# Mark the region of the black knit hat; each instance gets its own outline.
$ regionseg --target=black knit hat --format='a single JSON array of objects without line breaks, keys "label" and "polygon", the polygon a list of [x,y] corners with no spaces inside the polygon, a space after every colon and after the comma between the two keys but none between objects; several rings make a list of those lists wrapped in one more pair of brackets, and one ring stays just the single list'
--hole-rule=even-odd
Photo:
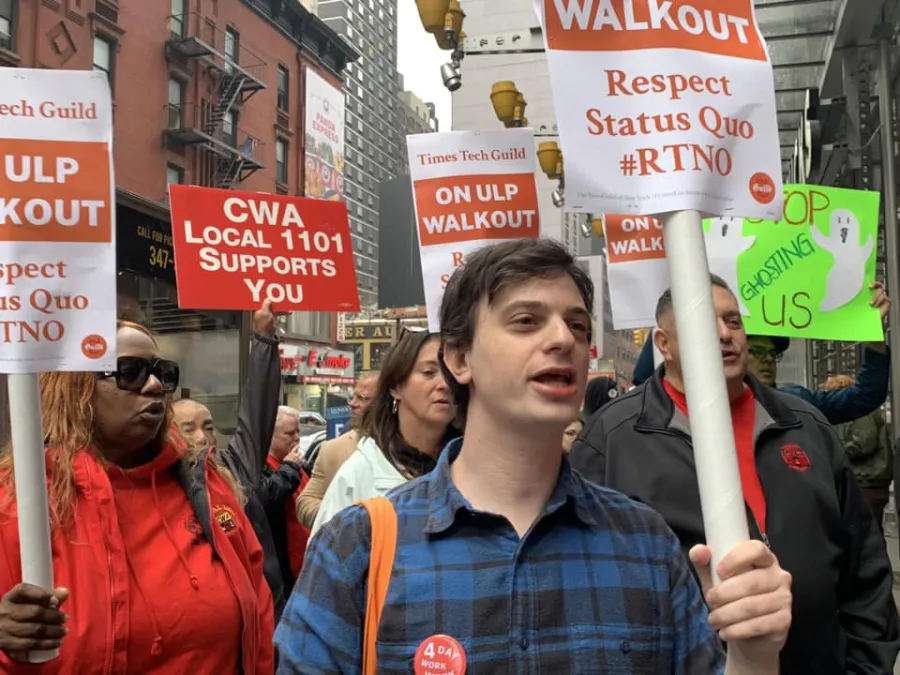
[{"label": "black knit hat", "polygon": [[790,345],[790,339],[785,337],[770,337],[770,338],[777,353],[780,355],[787,351]]},{"label": "black knit hat", "polygon": [[584,414],[587,418],[592,415],[598,410],[618,396],[617,382],[613,379],[608,377],[598,377],[590,381],[587,385],[584,404]]}]

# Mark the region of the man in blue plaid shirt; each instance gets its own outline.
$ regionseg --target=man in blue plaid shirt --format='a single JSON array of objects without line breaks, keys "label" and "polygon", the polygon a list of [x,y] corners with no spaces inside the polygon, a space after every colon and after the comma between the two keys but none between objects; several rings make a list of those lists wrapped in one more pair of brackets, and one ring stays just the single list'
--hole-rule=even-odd
[{"label": "man in blue plaid shirt", "polygon": [[[704,583],[709,611],[678,541],[659,515],[622,495],[587,482],[571,470],[561,448],[563,429],[576,416],[587,382],[594,285],[562,246],[547,240],[516,240],[480,249],[450,279],[441,306],[442,364],[465,429],[465,437],[446,447],[435,471],[394,491],[389,497],[399,517],[395,564],[377,637],[377,667],[380,674],[409,673],[421,644],[436,635],[453,637],[463,649],[469,674],[585,674],[771,675],[778,672],[778,656],[790,624],[790,578],[763,544],[749,541],[737,547],[718,566],[722,583],[713,589],[709,581],[710,549],[699,546],[690,553]],[[301,576],[276,633],[280,674],[360,674],[371,530],[366,509],[355,505],[332,519],[311,542]],[[727,666],[720,639],[729,644]]]}]

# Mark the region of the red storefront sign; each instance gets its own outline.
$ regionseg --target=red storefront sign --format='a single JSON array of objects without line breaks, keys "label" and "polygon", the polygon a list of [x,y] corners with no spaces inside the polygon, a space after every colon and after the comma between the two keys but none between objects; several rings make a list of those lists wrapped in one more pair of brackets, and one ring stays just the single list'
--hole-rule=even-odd
[{"label": "red storefront sign", "polygon": [[295,345],[287,345],[280,347],[281,373],[286,376],[294,376],[304,383],[327,384],[341,384],[350,383],[355,380],[354,371],[354,352],[348,352],[321,346]]}]

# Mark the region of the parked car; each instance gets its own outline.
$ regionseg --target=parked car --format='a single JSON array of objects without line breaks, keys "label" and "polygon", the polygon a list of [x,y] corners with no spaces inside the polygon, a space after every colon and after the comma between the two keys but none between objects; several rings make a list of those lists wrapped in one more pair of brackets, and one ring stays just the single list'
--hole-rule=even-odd
[{"label": "parked car", "polygon": [[300,411],[299,421],[301,425],[308,425],[325,427],[327,423],[323,415],[313,411]]},{"label": "parked car", "polygon": [[299,448],[301,456],[305,457],[307,454],[313,442],[320,439],[325,439],[328,430],[317,425],[315,426],[311,426],[301,427],[300,432],[301,435],[299,443]]},{"label": "parked car", "polygon": [[[313,469],[319,453],[327,438],[327,431],[321,431],[307,437],[301,437],[301,450],[303,458],[302,466],[307,475],[312,475]],[[303,446],[305,438],[309,439],[305,448]]]}]

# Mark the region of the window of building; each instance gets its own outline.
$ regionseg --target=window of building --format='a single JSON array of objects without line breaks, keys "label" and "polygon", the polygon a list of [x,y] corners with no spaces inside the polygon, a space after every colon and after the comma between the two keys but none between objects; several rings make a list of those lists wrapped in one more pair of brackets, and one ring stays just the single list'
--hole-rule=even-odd
[{"label": "window of building", "polygon": [[180,129],[183,125],[183,102],[185,86],[183,82],[175,78],[170,78],[168,86],[168,123],[170,129]]},{"label": "window of building", "polygon": [[0,0],[0,48],[6,49],[12,51],[15,43],[15,16],[14,11],[15,0]]},{"label": "window of building", "polygon": [[278,109],[285,112],[289,112],[290,71],[284,66],[278,65],[277,90],[277,103]]},{"label": "window of building", "polygon": [[281,139],[277,139],[275,144],[276,150],[276,181],[281,184],[287,184],[288,180],[288,170],[287,161],[288,151],[287,142]]},{"label": "window of building", "polygon": [[114,44],[110,41],[99,36],[95,36],[93,44],[93,70],[105,72],[111,83],[112,81],[113,65],[115,49]]},{"label": "window of building", "polygon": [[234,29],[229,27],[225,29],[224,44],[224,52],[227,59],[225,66],[226,72],[232,72],[233,68],[232,64],[239,64],[239,33]]},{"label": "window of building", "polygon": [[236,148],[237,144],[237,132],[236,117],[233,110],[228,110],[224,115],[222,119],[222,126],[223,140],[231,146]]},{"label": "window of building", "polygon": [[294,336],[306,338],[322,342],[331,343],[331,317],[329,313],[325,312],[293,312],[288,316],[287,327],[287,333]]},{"label": "window of building", "polygon": [[168,163],[166,173],[166,182],[167,186],[171,184],[183,184],[184,180],[184,169],[179,166]]},{"label": "window of building", "polygon": [[169,19],[169,25],[171,37],[176,38],[181,38],[185,36],[185,0],[171,0],[171,15]]}]

